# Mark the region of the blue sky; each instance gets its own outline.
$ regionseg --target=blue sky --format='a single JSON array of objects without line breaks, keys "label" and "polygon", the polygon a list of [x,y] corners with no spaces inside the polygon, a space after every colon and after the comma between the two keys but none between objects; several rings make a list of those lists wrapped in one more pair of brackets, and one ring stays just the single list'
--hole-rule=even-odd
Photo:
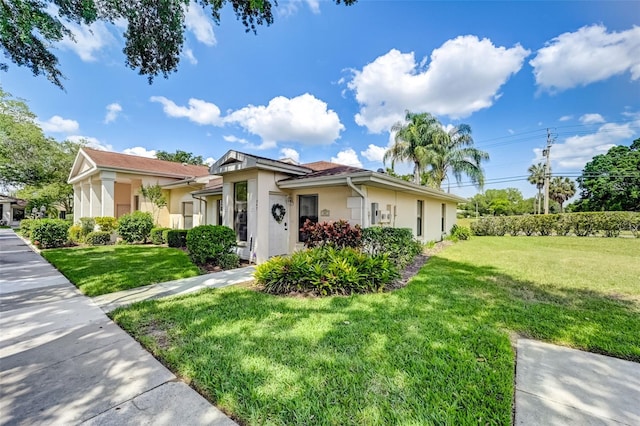
[{"label": "blue sky", "polygon": [[[76,43],[65,41],[55,46],[66,78],[63,92],[42,77],[33,77],[29,70],[11,64],[8,72],[0,74],[3,89],[26,100],[47,133],[59,140],[87,138],[92,145],[119,152],[153,155],[155,150],[184,150],[216,160],[230,148],[272,158],[292,157],[302,162],[329,160],[376,170],[390,139],[389,128],[409,110],[434,113],[444,125],[470,124],[477,147],[488,151],[492,160],[484,165],[488,188],[518,187],[528,197],[537,191],[525,180],[526,169],[539,158],[548,127],[557,138],[551,152],[553,174],[576,176],[588,160],[616,144],[628,144],[640,135],[640,2],[484,2],[362,1],[349,7],[319,0],[281,1],[272,26],[258,28],[258,36],[246,32],[227,7],[217,27],[194,6],[188,13],[185,51],[178,71],[167,79],[157,78],[152,85],[124,65],[122,27],[94,23],[93,33],[76,28]],[[462,187],[451,181],[451,192],[470,197],[478,191],[463,178]]]}]

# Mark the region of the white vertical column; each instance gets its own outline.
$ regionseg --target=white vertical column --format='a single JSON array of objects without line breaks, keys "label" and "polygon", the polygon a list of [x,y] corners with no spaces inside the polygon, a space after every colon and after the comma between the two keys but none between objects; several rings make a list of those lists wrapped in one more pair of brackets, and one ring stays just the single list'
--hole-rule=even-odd
[{"label": "white vertical column", "polygon": [[101,216],[105,217],[106,216],[115,217],[115,207],[114,203],[115,185],[115,172],[102,171],[100,177],[101,175]]},{"label": "white vertical column", "polygon": [[82,185],[78,184],[75,184],[74,187],[73,209],[74,219],[74,223],[79,221],[82,214]]},{"label": "white vertical column", "polygon": [[91,185],[90,180],[82,183],[81,188],[82,186],[81,197],[81,206],[80,217],[89,217],[91,212],[90,207],[90,187]]},{"label": "white vertical column", "polygon": [[90,184],[90,212],[89,217],[97,217],[101,216],[102,209],[101,206],[101,181],[92,180]]}]

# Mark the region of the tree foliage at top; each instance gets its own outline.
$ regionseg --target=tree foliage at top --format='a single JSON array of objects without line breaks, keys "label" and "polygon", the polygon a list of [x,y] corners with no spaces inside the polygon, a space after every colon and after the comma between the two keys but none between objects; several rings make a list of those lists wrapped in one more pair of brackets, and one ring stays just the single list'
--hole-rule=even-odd
[{"label": "tree foliage at top", "polygon": [[577,180],[578,184],[581,189],[581,198],[573,209],[584,211],[640,211],[640,138],[633,141],[630,146],[614,146],[605,154],[598,155],[585,165],[581,175]]},{"label": "tree foliage at top", "polygon": [[18,189],[17,195],[29,201],[28,208],[44,206],[51,209],[56,205],[62,205],[68,213],[72,210],[73,188],[66,182],[72,165],[80,145],[69,141],[59,142],[52,138],[46,137],[35,121],[35,116],[23,100],[15,98],[0,88],[0,187]]},{"label": "tree foliage at top", "polygon": [[468,175],[472,182],[480,187],[484,185],[484,173],[481,167],[481,162],[489,159],[489,155],[485,152],[475,148],[470,126],[466,124],[461,124],[446,131],[440,122],[432,115],[428,113],[414,113],[407,111],[404,122],[396,123],[390,130],[396,134],[394,144],[388,149],[384,156],[384,162],[391,160],[392,171],[396,161],[407,161],[414,164],[414,184],[425,184],[440,189],[444,180],[452,174],[459,184],[463,174]]},{"label": "tree foliage at top", "polygon": [[176,150],[176,152],[172,153],[165,151],[160,150],[156,154],[156,158],[162,160],[195,165],[204,165],[204,161],[202,156],[196,156],[192,153],[180,150]]},{"label": "tree foliage at top", "polygon": [[563,212],[563,203],[575,195],[576,191],[575,183],[567,177],[556,176],[550,181],[549,190],[549,198],[554,201],[558,203],[560,208],[560,212]]},{"label": "tree foliage at top", "polygon": [[535,200],[532,198],[528,199],[524,199],[522,193],[516,188],[508,188],[504,189],[488,189],[483,193],[477,194],[469,199],[469,201],[461,206],[465,216],[471,217],[476,215],[476,208],[479,216],[485,216],[490,215],[495,216],[528,214],[534,212],[534,206]]},{"label": "tree foliage at top", "polygon": [[537,191],[538,189],[537,200],[536,213],[540,214],[541,210],[542,192],[541,192],[544,187],[545,175],[545,165],[542,163],[537,163],[539,164],[532,165],[526,170],[529,174],[528,178],[528,182],[536,186]]},{"label": "tree foliage at top", "polygon": [[[16,65],[28,67],[36,75],[43,75],[58,87],[63,88],[62,80],[64,76],[60,70],[58,58],[51,51],[52,44],[60,41],[66,36],[73,39],[73,34],[67,25],[71,23],[90,25],[98,20],[113,23],[117,21],[126,21],[124,54],[127,66],[148,77],[149,83],[160,74],[166,77],[177,70],[184,43],[185,11],[191,0],[1,0],[0,5],[0,43],[5,55]],[[258,26],[272,24],[274,20],[273,6],[277,6],[277,0],[199,0],[191,6],[209,9],[214,22],[219,25],[221,9],[230,3],[238,20],[242,22],[246,30],[256,32]],[[336,4],[351,5],[358,0],[334,0]],[[8,70],[7,63],[0,63],[0,69]]]}]

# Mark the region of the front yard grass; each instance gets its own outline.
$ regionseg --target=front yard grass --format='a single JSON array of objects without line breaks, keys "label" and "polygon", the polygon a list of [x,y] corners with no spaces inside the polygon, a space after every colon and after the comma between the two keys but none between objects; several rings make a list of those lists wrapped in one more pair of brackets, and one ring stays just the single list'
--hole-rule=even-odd
[{"label": "front yard grass", "polygon": [[226,412],[244,424],[354,424],[511,424],[514,375],[514,354],[510,339],[516,334],[640,362],[640,288],[638,284],[640,240],[556,237],[477,237],[446,249],[431,259],[407,287],[390,293],[320,298],[289,298],[273,296],[240,287],[211,290],[176,298],[144,302],[113,312],[113,318],[179,375]]},{"label": "front yard grass", "polygon": [[92,297],[104,294],[162,282],[195,276],[199,274],[199,270],[190,260],[187,254],[178,249],[163,247],[135,246],[119,245],[86,248],[56,249],[42,251],[42,255],[60,271],[86,295]]}]

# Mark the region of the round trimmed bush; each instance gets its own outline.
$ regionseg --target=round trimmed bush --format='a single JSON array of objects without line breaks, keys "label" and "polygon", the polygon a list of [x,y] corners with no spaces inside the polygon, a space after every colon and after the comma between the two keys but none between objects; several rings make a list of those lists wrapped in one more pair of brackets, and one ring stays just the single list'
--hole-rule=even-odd
[{"label": "round trimmed bush", "polygon": [[93,246],[98,245],[106,245],[110,243],[111,232],[102,231],[95,231],[88,234],[85,238],[86,243]]},{"label": "round trimmed bush", "polygon": [[196,264],[203,265],[210,262],[217,263],[219,259],[220,255],[231,252],[236,245],[236,236],[234,231],[229,227],[218,225],[203,225],[190,229],[187,234],[186,246],[192,259]]},{"label": "round trimmed bush", "polygon": [[42,248],[55,248],[65,246],[68,240],[68,230],[70,225],[67,221],[60,219],[41,219],[33,222],[31,226],[31,241]]},{"label": "round trimmed bush", "polygon": [[124,241],[128,243],[138,242],[136,241],[144,242],[148,239],[152,228],[154,227],[154,222],[151,213],[138,211],[134,211],[133,213],[124,215],[119,219],[118,224],[117,231]]}]

